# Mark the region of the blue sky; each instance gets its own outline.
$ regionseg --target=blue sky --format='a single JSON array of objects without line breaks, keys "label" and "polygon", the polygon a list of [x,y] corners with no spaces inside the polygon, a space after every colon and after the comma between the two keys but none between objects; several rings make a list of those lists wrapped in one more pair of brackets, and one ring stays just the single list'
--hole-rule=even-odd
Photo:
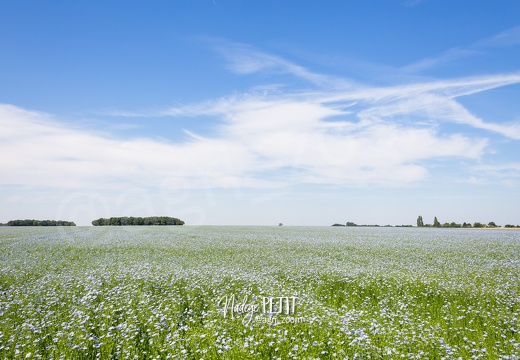
[{"label": "blue sky", "polygon": [[86,225],[98,217],[166,215],[180,217],[188,224],[273,225],[322,225],[350,221],[362,224],[414,224],[418,214],[431,223],[436,215],[440,221],[520,223],[520,3],[515,0],[470,2],[433,0],[369,1],[103,1],[0,1],[0,223],[16,218],[63,219]]}]

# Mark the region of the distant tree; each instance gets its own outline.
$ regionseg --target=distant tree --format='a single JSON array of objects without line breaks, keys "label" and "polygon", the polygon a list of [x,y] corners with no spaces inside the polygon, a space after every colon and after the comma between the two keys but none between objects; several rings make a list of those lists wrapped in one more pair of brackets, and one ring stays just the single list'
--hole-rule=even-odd
[{"label": "distant tree", "polygon": [[424,227],[424,224],[422,216],[418,216],[417,221],[417,227]]},{"label": "distant tree", "polygon": [[159,217],[154,216],[154,217],[112,217],[108,219],[104,218],[97,219],[91,222],[93,226],[117,226],[140,225],[184,225],[184,221],[177,218],[163,216]]},{"label": "distant tree", "polygon": [[497,227],[497,225],[495,224],[496,223],[492,221],[488,223],[488,226],[491,227]]},{"label": "distant tree", "polygon": [[479,222],[475,222],[473,225],[474,228],[483,228],[485,225]]},{"label": "distant tree", "polygon": [[455,222],[451,222],[449,225],[450,228],[461,228],[462,226],[462,225]]},{"label": "distant tree", "polygon": [[100,225],[105,226],[111,225],[110,224],[110,220],[108,219],[101,218],[100,220],[99,218],[100,224]]},{"label": "distant tree", "polygon": [[168,217],[163,217],[164,219],[165,224],[168,225],[177,225],[177,220],[179,219]]},{"label": "distant tree", "polygon": [[358,225],[353,222],[348,222],[347,221],[346,226],[356,226]]},{"label": "distant tree", "polygon": [[441,225],[436,216],[435,215],[434,220],[433,226],[436,227],[441,227]]},{"label": "distant tree", "polygon": [[77,225],[73,222],[58,220],[59,221],[51,220],[32,220],[26,219],[24,220],[12,220],[7,223],[7,226],[75,226]]}]

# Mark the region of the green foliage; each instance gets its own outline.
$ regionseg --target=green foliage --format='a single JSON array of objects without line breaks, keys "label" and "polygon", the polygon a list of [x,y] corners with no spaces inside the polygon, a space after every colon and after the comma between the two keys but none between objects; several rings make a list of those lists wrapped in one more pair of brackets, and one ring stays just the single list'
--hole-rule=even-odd
[{"label": "green foliage", "polygon": [[25,220],[12,220],[7,223],[7,226],[75,226],[77,225],[73,222],[58,220],[31,220],[27,219]]},{"label": "green foliage", "polygon": [[460,224],[458,224],[454,222],[451,222],[448,226],[448,227],[453,228],[460,228],[463,226]]},{"label": "green foliage", "polygon": [[[489,222],[488,225],[479,222],[475,222],[473,225],[470,223],[465,222],[461,224],[454,222],[441,224],[435,216],[434,221],[433,225],[428,224],[424,224],[423,221],[422,216],[417,217],[417,227],[427,227],[450,228],[477,228],[492,227],[490,228],[496,227],[500,227],[494,223],[496,222]],[[520,227],[513,225],[509,224],[504,226],[507,228],[513,228]]]},{"label": "green foliage", "polygon": [[348,222],[347,221],[346,226],[357,226],[357,224],[353,222]]},{"label": "green foliage", "polygon": [[122,226],[145,225],[185,225],[184,221],[177,218],[161,216],[159,217],[156,216],[152,217],[112,217],[108,219],[104,218],[97,219],[92,221],[92,226]]}]

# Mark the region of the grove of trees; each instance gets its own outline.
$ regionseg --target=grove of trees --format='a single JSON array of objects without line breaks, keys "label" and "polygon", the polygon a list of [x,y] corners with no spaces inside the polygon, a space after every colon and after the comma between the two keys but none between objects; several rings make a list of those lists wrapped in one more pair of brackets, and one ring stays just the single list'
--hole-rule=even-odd
[{"label": "grove of trees", "polygon": [[26,219],[24,220],[14,220],[8,221],[7,226],[75,226],[77,225],[73,222],[58,220],[32,220]]},{"label": "grove of trees", "polygon": [[[435,216],[434,219],[433,225],[429,224],[424,224],[422,216],[418,216],[417,221],[417,227],[430,227],[455,228],[488,228],[501,227],[492,221],[487,224],[482,223],[478,222],[474,222],[473,224],[464,222],[463,224],[459,224],[455,222],[441,224]],[[519,224],[515,226],[515,225],[508,224],[503,227],[510,228],[520,228]]]},{"label": "grove of trees", "polygon": [[184,225],[184,221],[177,218],[162,216],[154,216],[152,217],[120,217],[102,218],[92,221],[92,226],[118,226],[141,225]]}]

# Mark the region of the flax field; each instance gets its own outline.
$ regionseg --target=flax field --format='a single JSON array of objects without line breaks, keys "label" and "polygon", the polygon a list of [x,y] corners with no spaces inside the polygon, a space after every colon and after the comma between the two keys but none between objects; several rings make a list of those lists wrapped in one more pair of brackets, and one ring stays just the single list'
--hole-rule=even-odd
[{"label": "flax field", "polygon": [[0,359],[520,359],[520,231],[461,229],[316,227],[255,227],[136,226],[128,227],[0,227]]}]

